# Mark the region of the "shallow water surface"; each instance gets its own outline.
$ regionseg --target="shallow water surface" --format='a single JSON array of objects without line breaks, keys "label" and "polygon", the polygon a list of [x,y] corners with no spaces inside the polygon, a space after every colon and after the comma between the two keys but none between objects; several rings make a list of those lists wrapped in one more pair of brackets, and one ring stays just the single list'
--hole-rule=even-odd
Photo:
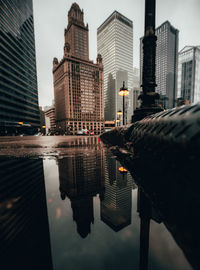
[{"label": "shallow water surface", "polygon": [[[57,270],[66,269],[70,270],[99,269],[139,269],[139,258],[143,255],[143,260],[147,260],[146,249],[140,254],[140,219],[139,215],[141,210],[138,206],[138,188],[129,172],[120,172],[121,165],[107,148],[100,144],[98,140],[92,140],[89,144],[73,147],[69,146],[62,154],[28,157],[20,156],[18,151],[18,157],[11,157],[1,156],[0,171],[0,214],[0,237],[1,241],[0,254],[3,259],[4,269],[29,269],[48,269]],[[187,270],[192,269],[185,258],[183,253],[174,240],[170,233],[159,219],[152,218],[150,222],[148,269],[171,270]],[[143,237],[143,242],[148,241],[147,237]]]}]

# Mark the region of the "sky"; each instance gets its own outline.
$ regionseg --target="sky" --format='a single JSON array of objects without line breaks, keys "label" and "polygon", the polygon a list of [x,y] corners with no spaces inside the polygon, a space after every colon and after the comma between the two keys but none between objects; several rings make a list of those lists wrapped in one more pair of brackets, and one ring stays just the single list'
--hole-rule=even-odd
[{"label": "sky", "polygon": [[[74,1],[66,0],[33,0],[35,34],[36,52],[37,70],[39,101],[39,105],[44,107],[52,104],[54,98],[52,66],[53,58],[57,57],[59,61],[63,58],[64,36],[64,28],[66,28],[68,23],[68,12],[71,6]],[[76,2],[84,12],[84,22],[89,25],[89,48],[90,60],[96,62],[97,50],[97,29],[107,18],[114,10],[116,10],[133,21],[133,66],[139,68],[139,39],[143,36],[144,30],[144,12],[145,0],[77,0]],[[167,20],[179,31],[179,52],[185,45],[200,45],[200,0],[157,0],[156,7],[156,28]]]}]

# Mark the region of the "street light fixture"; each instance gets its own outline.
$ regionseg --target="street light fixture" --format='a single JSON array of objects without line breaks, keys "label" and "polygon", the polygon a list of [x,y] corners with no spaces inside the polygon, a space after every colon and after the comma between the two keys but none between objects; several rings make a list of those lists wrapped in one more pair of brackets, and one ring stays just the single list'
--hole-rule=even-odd
[{"label": "street light fixture", "polygon": [[125,87],[125,81],[123,81],[123,87],[121,87],[119,93],[117,93],[121,96],[123,96],[123,125],[125,125],[125,95],[126,97],[129,93],[128,89]]},{"label": "street light fixture", "polygon": [[119,116],[121,116],[123,114],[122,111],[118,111],[117,114]]}]

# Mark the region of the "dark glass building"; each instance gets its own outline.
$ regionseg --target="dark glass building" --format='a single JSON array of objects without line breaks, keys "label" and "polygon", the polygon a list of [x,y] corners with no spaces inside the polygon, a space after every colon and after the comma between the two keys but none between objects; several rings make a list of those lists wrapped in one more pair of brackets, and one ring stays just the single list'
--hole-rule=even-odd
[{"label": "dark glass building", "polygon": [[0,247],[1,269],[11,270],[14,269],[27,270],[44,269],[53,270],[50,241],[45,188],[43,168],[43,159],[11,158],[0,157]]},{"label": "dark glass building", "polygon": [[0,135],[11,135],[25,132],[32,133],[40,126],[40,119],[38,101],[38,94],[37,83],[36,66],[35,43],[32,0],[0,0]]}]

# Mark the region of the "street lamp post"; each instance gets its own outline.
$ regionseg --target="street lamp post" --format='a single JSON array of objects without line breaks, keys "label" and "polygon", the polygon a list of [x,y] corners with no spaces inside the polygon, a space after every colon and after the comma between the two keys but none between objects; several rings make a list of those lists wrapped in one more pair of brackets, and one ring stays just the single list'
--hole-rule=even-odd
[{"label": "street lamp post", "polygon": [[132,122],[138,121],[149,115],[156,113],[163,110],[162,108],[156,105],[156,99],[159,99],[159,94],[155,92],[156,82],[155,71],[156,49],[156,42],[157,38],[155,34],[155,12],[156,0],[145,0],[145,25],[143,43],[143,59],[142,82],[142,94],[137,98],[142,100],[141,106],[135,110],[133,115]]},{"label": "street lamp post", "polygon": [[119,95],[122,96],[123,96],[123,125],[125,125],[125,95],[126,97],[129,93],[128,89],[125,87],[125,81],[123,81],[123,87],[120,88]]}]

